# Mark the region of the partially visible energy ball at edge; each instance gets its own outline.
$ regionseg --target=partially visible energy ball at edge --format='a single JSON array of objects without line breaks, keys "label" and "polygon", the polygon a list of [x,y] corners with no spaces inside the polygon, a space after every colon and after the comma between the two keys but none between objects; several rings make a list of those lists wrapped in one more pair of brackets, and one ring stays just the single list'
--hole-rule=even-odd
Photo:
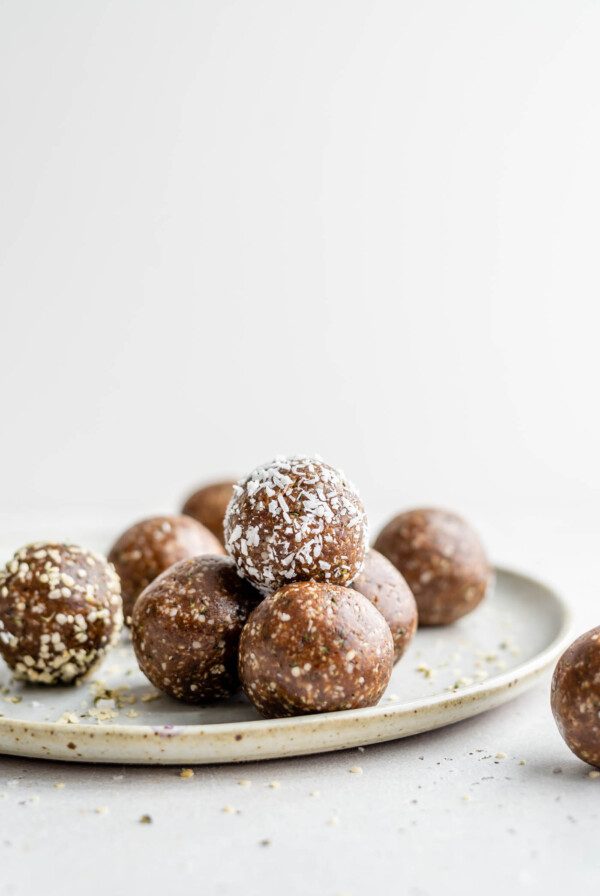
[{"label": "partially visible energy ball at edge", "polygon": [[445,625],[453,622],[475,609],[483,599],[492,580],[492,570],[478,535],[464,519],[455,513],[438,509],[417,509],[399,514],[383,528],[374,543],[374,548],[390,560],[405,578],[417,602],[420,625]]},{"label": "partially visible energy ball at edge", "polygon": [[311,581],[288,584],[262,601],[252,613],[242,633],[239,655],[239,670],[244,692],[262,715],[271,718],[368,707],[377,703],[388,685],[392,670],[394,648],[390,630],[382,615],[368,599],[358,592],[345,587]]},{"label": "partially visible energy ball at edge", "polygon": [[182,514],[192,517],[209,529],[222,545],[224,541],[224,534],[223,530],[225,514],[233,493],[235,482],[231,480],[209,483],[196,490],[186,500],[181,510]]},{"label": "partially visible energy ball at edge", "polygon": [[53,685],[73,683],[88,673],[117,641],[123,622],[120,582],[113,567],[100,555],[77,546],[58,543],[38,542],[18,550],[0,574],[0,652],[17,679],[37,684]]},{"label": "partially visible energy ball at edge", "polygon": [[399,661],[406,650],[414,635],[417,628],[418,616],[416,601],[405,579],[389,560],[374,549],[370,549],[367,553],[363,569],[353,583],[351,587],[368,598],[381,613],[389,626],[393,637],[395,662]]},{"label": "partially visible energy ball at edge", "polygon": [[600,768],[600,627],[596,627],[581,636],[572,643],[559,660],[553,676],[551,688],[551,707],[559,731],[567,745],[576,756],[587,763]]},{"label": "partially visible energy ball at edge", "polygon": [[264,594],[272,593],[289,582],[313,580],[348,586],[362,569],[367,546],[367,521],[363,505],[356,490],[341,473],[319,459],[300,455],[275,460],[256,469],[236,485],[225,518],[225,548],[236,564],[239,572]]}]

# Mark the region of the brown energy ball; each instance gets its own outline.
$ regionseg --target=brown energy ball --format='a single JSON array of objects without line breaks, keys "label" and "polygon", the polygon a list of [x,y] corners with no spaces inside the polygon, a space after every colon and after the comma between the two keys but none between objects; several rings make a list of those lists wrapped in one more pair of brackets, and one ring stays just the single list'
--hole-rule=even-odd
[{"label": "brown energy ball", "polygon": [[196,519],[212,532],[223,545],[224,541],[223,527],[226,510],[233,493],[235,481],[224,481],[206,485],[198,490],[188,497],[182,508],[182,513]]},{"label": "brown energy ball", "polygon": [[245,693],[264,717],[279,717],[366,707],[377,703],[388,685],[393,665],[393,643],[389,627],[380,613],[363,595],[350,589],[325,583],[300,582],[287,585],[263,601],[252,613],[243,631],[240,643],[239,664],[240,676]]},{"label": "brown energy ball", "polygon": [[389,625],[394,643],[394,657],[396,662],[401,658],[416,631],[418,618],[416,602],[411,590],[402,575],[387,559],[374,549],[370,549],[367,553],[363,569],[351,586],[366,597],[375,605]]},{"label": "brown energy ball", "polygon": [[454,513],[437,509],[424,509],[405,512],[392,519],[380,533],[374,544],[375,549],[387,557],[405,578],[417,602],[420,625],[441,625],[451,623],[472,611],[483,599],[492,576],[492,571],[478,536],[466,521]]},{"label": "brown energy ball", "polygon": [[15,678],[38,684],[68,684],[85,675],[118,639],[123,620],[119,580],[113,568],[102,556],[73,545],[41,542],[29,545],[16,552],[0,575],[0,652],[14,673]]},{"label": "brown energy ball", "polygon": [[133,607],[138,596],[156,577],[178,561],[202,554],[223,554],[224,550],[214,535],[192,517],[183,516],[158,516],[138,522],[125,531],[117,540],[109,552],[108,559],[113,563],[121,581],[125,623],[130,624]]},{"label": "brown energy ball", "polygon": [[596,627],[578,638],[561,657],[554,672],[551,689],[551,705],[553,714],[560,733],[568,746],[574,754],[584,761],[600,768],[600,627]]},{"label": "brown energy ball", "polygon": [[237,659],[240,634],[250,612],[261,596],[238,576],[233,560],[220,556],[205,555],[181,561],[161,575],[141,594],[135,605],[132,622],[132,640],[140,668],[155,686],[175,698],[193,703],[209,701],[227,696],[238,689]]},{"label": "brown energy ball", "polygon": [[263,467],[259,467],[237,484],[225,518],[225,542],[227,551],[236,562],[239,572],[266,595],[291,581],[318,580],[340,585],[350,584],[362,568],[367,544],[367,524],[364,509],[356,491],[340,472],[318,459],[302,456],[278,458]]}]

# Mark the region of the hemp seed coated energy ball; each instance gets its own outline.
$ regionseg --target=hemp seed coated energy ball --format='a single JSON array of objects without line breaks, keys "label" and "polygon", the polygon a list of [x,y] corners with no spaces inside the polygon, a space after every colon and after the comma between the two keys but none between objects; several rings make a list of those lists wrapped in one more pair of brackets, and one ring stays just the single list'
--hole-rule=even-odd
[{"label": "hemp seed coated energy ball", "polygon": [[406,581],[397,569],[382,555],[371,548],[367,553],[363,569],[351,586],[370,600],[383,616],[390,628],[394,644],[394,661],[398,663],[416,632],[418,618],[416,601]]},{"label": "hemp seed coated energy ball", "polygon": [[367,544],[367,521],[362,503],[355,489],[341,473],[319,459],[303,456],[277,458],[270,463],[256,469],[236,485],[225,519],[225,543],[227,551],[236,563],[240,575],[246,578],[264,594],[272,593],[283,585],[293,581],[317,580],[340,585],[349,585],[362,568]]},{"label": "hemp seed coated energy ball", "polygon": [[343,710],[376,705],[387,686],[392,672],[394,648],[390,630],[383,617],[370,601],[357,591],[330,584],[311,581],[289,584],[264,600],[252,613],[242,633],[239,656],[239,672],[245,693],[261,714],[269,718]]},{"label": "hemp seed coated energy ball", "polygon": [[212,532],[223,545],[224,541],[223,527],[226,510],[233,493],[235,481],[228,481],[212,483],[199,489],[189,496],[182,508],[182,513],[196,519]]},{"label": "hemp seed coated energy ball", "polygon": [[182,516],[159,516],[143,520],[130,527],[119,537],[109,552],[108,559],[113,563],[121,581],[123,604],[126,624],[130,624],[133,607],[138,596],[156,577],[178,561],[202,554],[224,554],[222,546],[212,533],[192,517]]},{"label": "hemp seed coated energy ball", "polygon": [[478,536],[468,523],[455,513],[437,509],[424,509],[405,512],[392,519],[380,533],[374,544],[375,549],[389,559],[405,578],[416,600],[420,625],[444,625],[454,622],[473,610],[482,600],[492,579],[492,570]]},{"label": "hemp seed coated energy ball", "polygon": [[116,642],[123,623],[120,583],[113,567],[100,555],[73,545],[41,542],[29,545],[16,552],[0,575],[0,652],[17,679],[37,684],[70,684],[85,675]]},{"label": "hemp seed coated energy ball", "polygon": [[132,622],[132,641],[140,668],[156,687],[177,699],[192,703],[201,703],[228,696],[240,688],[237,667],[238,645],[243,626],[260,596],[249,584],[240,578],[231,559],[220,556],[206,555],[183,560],[164,573],[145,589],[136,602]]},{"label": "hemp seed coated energy ball", "polygon": [[581,636],[567,649],[558,662],[553,677],[551,689],[551,705],[553,714],[560,733],[567,745],[577,757],[594,766],[600,768],[600,627],[596,627]]}]

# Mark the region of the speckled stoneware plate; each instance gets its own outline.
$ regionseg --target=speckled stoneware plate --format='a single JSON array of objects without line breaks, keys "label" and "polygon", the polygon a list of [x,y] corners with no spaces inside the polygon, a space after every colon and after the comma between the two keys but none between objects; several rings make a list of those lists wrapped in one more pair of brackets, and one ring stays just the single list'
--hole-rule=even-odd
[{"label": "speckled stoneware plate", "polygon": [[137,668],[128,636],[78,688],[42,688],[13,682],[6,666],[0,668],[0,753],[57,760],[146,764],[193,764],[235,762],[323,752],[400,738],[445,726],[505,703],[531,686],[552,664],[566,645],[570,624],[568,606],[556,592],[536,580],[506,569],[497,569],[495,586],[481,606],[469,616],[448,628],[420,629],[403,660],[396,667],[387,692],[378,706],[366,709],[277,720],[262,720],[242,695],[229,702],[205,707],[189,707],[157,693]]}]

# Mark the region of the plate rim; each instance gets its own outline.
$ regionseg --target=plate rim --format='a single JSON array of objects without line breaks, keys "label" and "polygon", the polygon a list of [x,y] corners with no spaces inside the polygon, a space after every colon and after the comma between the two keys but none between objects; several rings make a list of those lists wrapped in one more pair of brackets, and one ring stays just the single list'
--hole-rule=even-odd
[{"label": "plate rim", "polygon": [[84,723],[75,725],[60,721],[51,722],[20,719],[4,716],[0,717],[0,733],[15,735],[19,732],[53,736],[57,729],[62,733],[67,730],[85,736],[102,734],[103,740],[126,738],[143,739],[160,734],[187,739],[207,735],[215,737],[252,730],[258,735],[274,729],[280,735],[289,729],[295,732],[311,726],[313,730],[329,726],[334,718],[340,725],[358,718],[367,721],[378,717],[387,718],[427,712],[441,708],[448,708],[488,697],[511,687],[512,683],[526,681],[542,673],[567,646],[573,632],[573,614],[570,606],[559,590],[543,580],[510,566],[494,565],[494,571],[501,576],[518,579],[547,592],[560,612],[559,630],[551,642],[542,650],[524,662],[494,676],[489,680],[462,687],[449,694],[440,693],[406,702],[400,701],[363,708],[280,718],[192,724],[165,724],[149,725],[113,724],[105,726]]}]

